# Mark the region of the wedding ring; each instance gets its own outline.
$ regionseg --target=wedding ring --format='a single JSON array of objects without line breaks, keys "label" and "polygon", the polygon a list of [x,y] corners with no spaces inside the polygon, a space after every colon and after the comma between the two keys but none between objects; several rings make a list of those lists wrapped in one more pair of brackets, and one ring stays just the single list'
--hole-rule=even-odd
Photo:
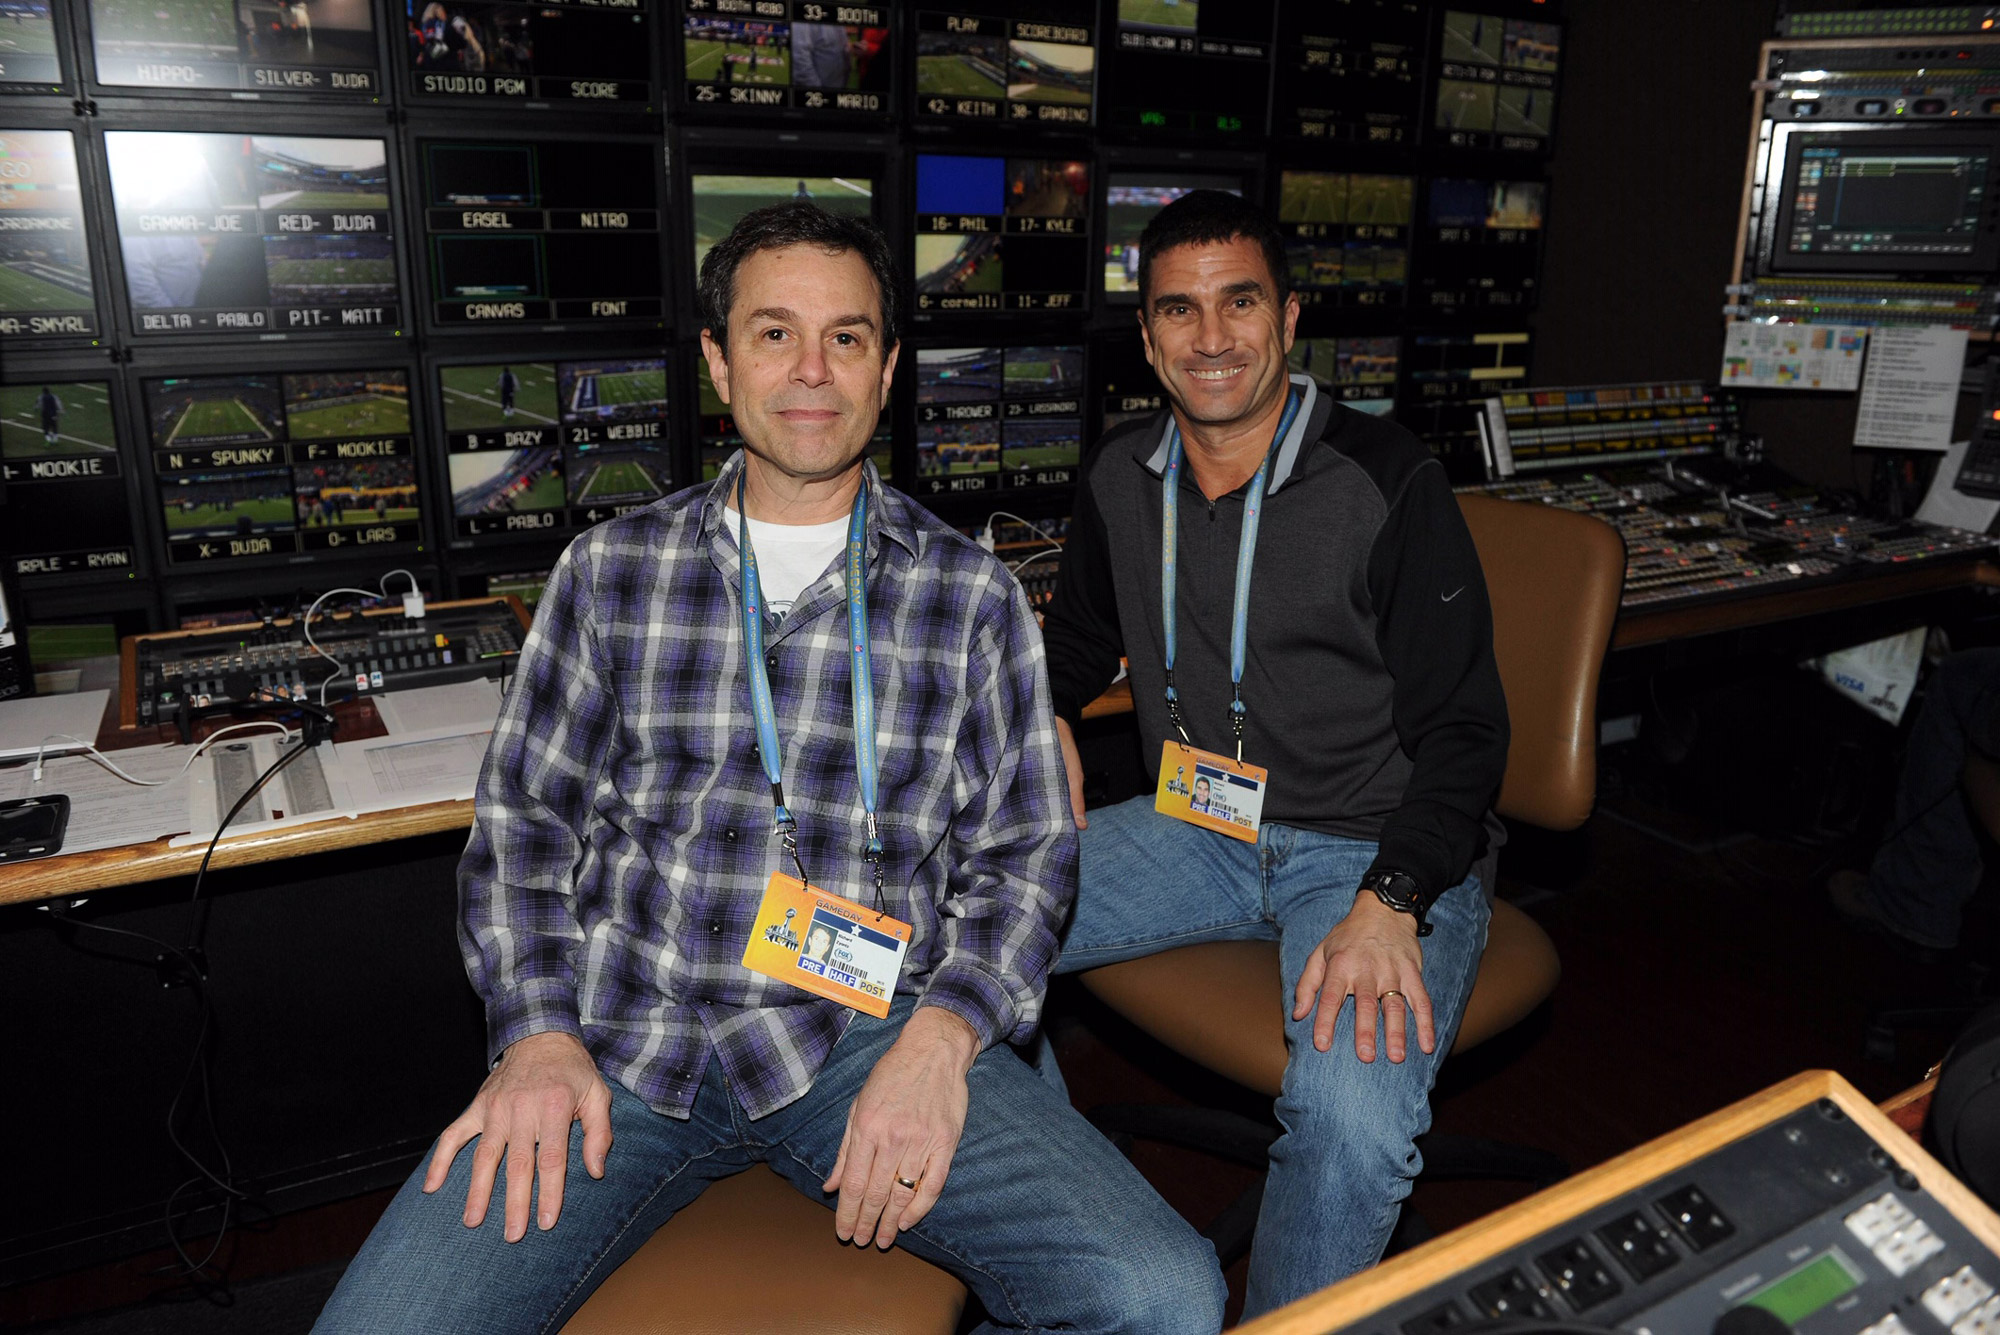
[{"label": "wedding ring", "polygon": [[899,1185],[912,1190],[916,1190],[921,1179],[914,1181],[908,1178],[898,1175],[895,1180]]}]

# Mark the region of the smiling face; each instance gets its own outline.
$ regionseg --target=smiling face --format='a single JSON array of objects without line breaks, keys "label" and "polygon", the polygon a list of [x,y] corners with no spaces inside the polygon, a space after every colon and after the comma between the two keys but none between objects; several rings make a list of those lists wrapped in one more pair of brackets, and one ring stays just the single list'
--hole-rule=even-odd
[{"label": "smiling face", "polygon": [[1196,801],[1207,802],[1210,797],[1211,789],[1209,780],[1205,777],[1196,779],[1193,796]]},{"label": "smiling face", "polygon": [[1295,294],[1281,301],[1261,248],[1249,238],[1237,237],[1228,241],[1181,245],[1153,257],[1141,325],[1148,356],[1177,412],[1191,425],[1224,428],[1254,422],[1279,404],[1288,383],[1287,359],[1300,309]]},{"label": "smiling face", "polygon": [[747,256],[736,270],[725,350],[704,330],[701,339],[717,394],[728,406],[749,451],[765,464],[799,481],[828,480],[858,466],[888,398],[898,349],[883,349],[880,294],[866,261],[853,251],[831,252],[817,245],[801,244],[760,251]]}]

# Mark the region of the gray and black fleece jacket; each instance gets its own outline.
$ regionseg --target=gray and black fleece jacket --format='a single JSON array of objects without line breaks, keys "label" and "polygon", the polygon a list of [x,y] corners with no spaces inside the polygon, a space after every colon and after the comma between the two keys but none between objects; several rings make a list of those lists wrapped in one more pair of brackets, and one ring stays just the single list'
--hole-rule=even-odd
[{"label": "gray and black fleece jacket", "polygon": [[[1322,396],[1308,377],[1292,376],[1307,400],[1273,460],[1253,567],[1244,680],[1244,759],[1270,770],[1263,820],[1378,842],[1376,865],[1414,875],[1430,900],[1461,881],[1485,847],[1483,823],[1505,768],[1509,722],[1492,646],[1492,617],[1478,556],[1441,466],[1411,432]],[[1046,609],[1045,638],[1056,713],[1070,722],[1115,679],[1121,653],[1128,657],[1141,743],[1148,766],[1173,731],[1166,709],[1160,551],[1167,412],[1108,432],[1086,461],[1055,597]],[[1209,502],[1184,467],[1180,484],[1177,693],[1193,745],[1231,755],[1229,645],[1244,488]]]}]

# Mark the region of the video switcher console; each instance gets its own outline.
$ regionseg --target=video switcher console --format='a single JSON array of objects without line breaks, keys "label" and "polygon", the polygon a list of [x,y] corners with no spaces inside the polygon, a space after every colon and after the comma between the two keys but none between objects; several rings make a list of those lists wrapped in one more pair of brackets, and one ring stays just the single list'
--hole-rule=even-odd
[{"label": "video switcher console", "polygon": [[392,610],[315,618],[312,638],[325,657],[306,642],[297,622],[287,619],[202,630],[131,636],[123,642],[121,726],[127,728],[175,722],[184,736],[193,718],[257,700],[285,699],[318,702],[323,683],[329,699],[502,676],[512,669],[531,622],[518,597],[432,603],[420,619]]}]

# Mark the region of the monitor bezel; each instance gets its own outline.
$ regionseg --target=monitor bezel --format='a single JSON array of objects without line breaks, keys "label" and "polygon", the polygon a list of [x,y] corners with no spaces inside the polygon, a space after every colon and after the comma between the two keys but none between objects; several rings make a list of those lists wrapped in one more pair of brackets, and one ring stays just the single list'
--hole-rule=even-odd
[{"label": "monitor bezel", "polygon": [[[1011,332],[1018,324],[1076,319],[1082,329],[1098,312],[1102,299],[1102,219],[1097,215],[1104,199],[1100,178],[1107,169],[1099,155],[1086,145],[1079,144],[1075,153],[1055,151],[1072,141],[1054,140],[1052,151],[1042,151],[1037,141],[1015,141],[1011,143],[975,142],[922,142],[909,145],[902,165],[904,197],[909,204],[902,219],[906,233],[900,253],[911,274],[906,300],[909,330],[929,339],[949,332],[987,330]],[[983,311],[979,312],[931,311],[918,309],[915,263],[918,158],[938,156],[1010,159],[1079,160],[1087,164],[1091,173],[1084,243],[1086,249],[1084,283],[1077,305],[1066,312],[1058,309]]]},{"label": "monitor bezel", "polygon": [[31,84],[24,81],[0,84],[0,109],[47,107],[49,103],[73,98],[78,87],[80,60],[76,25],[70,11],[74,7],[59,0],[49,0],[56,47],[58,78],[54,84]]},{"label": "monitor bezel", "polygon": [[[1246,121],[1239,132],[1171,127],[1153,130],[1141,125],[1121,124],[1111,117],[1100,115],[1095,119],[1102,135],[1126,144],[1144,145],[1181,143],[1212,150],[1235,145],[1267,145],[1276,137],[1273,129],[1274,101],[1279,54],[1278,37],[1283,0],[1260,0],[1270,5],[1271,17],[1263,38],[1269,55],[1259,64],[1265,75],[1260,99],[1255,102],[1257,121]],[[1109,9],[1109,38],[1100,30],[1098,45],[1100,52],[1098,94],[1105,107],[1132,103],[1136,87],[1129,92],[1122,84],[1144,85],[1153,82],[1140,74],[1120,75],[1121,60],[1151,57],[1150,52],[1123,52],[1116,38],[1118,23],[1114,7]],[[1191,57],[1198,61],[1230,59],[1196,53]],[[1182,82],[1203,82],[1199,74],[1191,70]]]},{"label": "monitor bezel", "polygon": [[1134,150],[1105,149],[1098,155],[1095,208],[1097,212],[1092,260],[1093,309],[1109,320],[1122,324],[1127,314],[1139,309],[1138,293],[1113,293],[1104,287],[1105,252],[1109,241],[1109,214],[1108,193],[1114,175],[1183,173],[1189,175],[1235,177],[1242,182],[1242,198],[1260,206],[1266,198],[1265,170],[1273,165],[1265,155],[1246,160],[1242,154],[1221,153],[1211,149],[1162,150],[1157,148]]},{"label": "monitor bezel", "polygon": [[[647,40],[648,96],[643,103],[626,100],[507,98],[424,92],[418,86],[418,75],[401,50],[395,53],[392,76],[402,104],[413,112],[450,111],[482,117],[493,111],[517,111],[560,118],[577,115],[594,118],[604,116],[651,117],[656,123],[663,118],[664,72],[661,67],[663,40],[658,34],[661,10],[672,0],[630,0],[655,23],[655,35]],[[391,23],[404,19],[400,0],[385,0]],[[502,3],[519,3],[523,0],[497,0]],[[607,13],[614,11],[593,9],[586,12]]]},{"label": "monitor bezel", "polygon": [[[600,333],[629,338],[642,331],[666,332],[676,312],[681,273],[672,259],[677,224],[669,203],[672,195],[667,164],[669,149],[664,134],[622,127],[612,132],[559,123],[523,125],[515,134],[463,122],[424,118],[406,125],[398,137],[410,167],[403,214],[408,241],[407,251],[414,280],[422,284],[421,306],[416,310],[418,327],[428,337],[451,341],[510,332],[530,333],[537,337],[559,334],[590,338]],[[451,324],[436,320],[430,283],[428,233],[425,227],[426,200],[423,193],[422,144],[437,141],[508,144],[527,143],[571,144],[640,143],[653,148],[663,164],[654,177],[654,209],[661,223],[656,234],[666,252],[661,272],[660,317],[625,317],[580,323],[555,319],[513,321],[490,324]]]},{"label": "monitor bezel", "polygon": [[[157,574],[158,566],[148,531],[141,492],[146,483],[140,473],[151,465],[140,456],[121,368],[101,354],[82,352],[8,352],[0,384],[10,386],[42,382],[100,382],[106,385],[123,486],[125,519],[132,543],[132,565],[121,569],[84,570],[44,573],[22,573],[14,568],[18,556],[10,550],[0,566],[14,573],[26,589],[142,587]],[[11,503],[20,503],[20,484],[0,482],[0,496],[11,495]]]},{"label": "monitor bezel", "polygon": [[[892,397],[890,421],[895,445],[895,486],[918,502],[943,516],[957,516],[965,508],[1004,508],[1016,497],[1027,503],[1072,492],[1080,480],[1084,461],[1097,438],[1094,412],[1096,352],[1094,341],[1081,326],[1051,326],[1046,323],[1036,326],[983,327],[923,330],[921,335],[906,339]],[[1070,476],[1060,481],[1009,484],[1009,475],[1003,470],[973,476],[981,485],[960,490],[930,492],[917,472],[917,353],[922,350],[971,347],[1011,348],[1037,345],[1064,345],[1079,348],[1083,356],[1081,387],[1078,391],[1081,441],[1078,464],[1066,467]]]},{"label": "monitor bezel", "polygon": [[[2000,262],[2000,124],[1954,125],[1937,123],[1878,125],[1855,123],[1798,124],[1774,124],[1757,256],[1759,273],[1775,276],[1797,276],[1818,273],[1932,276],[1960,275],[1985,281]],[[1984,147],[1988,153],[1986,193],[1980,230],[1971,254],[1961,257],[1935,257],[1927,262],[1920,256],[1829,254],[1798,258],[1785,248],[1794,211],[1790,190],[1805,148],[1821,142],[1834,146],[1867,146],[1872,142],[1891,147],[1919,150],[1924,146]]]},{"label": "monitor bezel", "polygon": [[[439,536],[438,550],[451,569],[471,573],[482,568],[485,554],[500,551],[511,553],[501,564],[519,565],[522,551],[547,550],[550,564],[564,547],[594,526],[574,527],[564,523],[543,530],[460,537],[451,500],[447,427],[440,371],[446,367],[490,364],[498,360],[564,362],[597,359],[664,359],[668,390],[666,456],[676,476],[666,495],[685,489],[698,469],[698,458],[690,471],[691,442],[681,437],[689,418],[677,411],[671,396],[685,391],[674,364],[680,342],[637,343],[628,334],[589,341],[572,337],[550,342],[547,356],[524,350],[521,339],[473,341],[458,340],[432,347],[421,359],[427,427],[417,446],[438,479],[429,509],[432,531]],[[567,491],[561,513],[567,518]]]},{"label": "monitor bezel", "polygon": [[[104,227],[94,225],[101,217],[101,205],[106,198],[102,184],[105,174],[99,161],[101,146],[94,135],[71,114],[0,100],[0,115],[9,130],[68,133],[75,155],[78,188],[86,234],[83,242],[91,269],[92,299],[96,334],[0,334],[0,352],[8,358],[35,350],[66,348],[100,348],[115,342],[119,329],[113,312],[117,304],[106,287],[114,279]],[[116,281],[122,282],[122,271],[117,272]]]},{"label": "monitor bezel", "polygon": [[116,228],[116,208],[104,135],[117,132],[243,136],[279,138],[342,138],[379,139],[384,145],[390,197],[387,212],[394,225],[407,228],[408,219],[401,203],[407,192],[399,136],[391,125],[376,119],[335,118],[325,112],[271,118],[274,123],[254,130],[243,128],[244,110],[235,107],[228,116],[218,116],[209,108],[190,107],[170,118],[159,113],[107,115],[91,124],[93,187],[109,225],[103,248],[114,290],[110,295],[117,337],[137,348],[176,348],[253,347],[273,350],[289,345],[336,345],[408,338],[412,331],[410,292],[414,279],[406,237],[392,237],[391,256],[397,267],[396,318],[388,328],[222,332],[154,333],[140,331],[127,284],[123,250]]},{"label": "monitor bezel", "polygon": [[[209,586],[244,572],[333,569],[436,561],[439,548],[425,495],[439,485],[425,461],[423,443],[427,420],[414,377],[419,373],[418,360],[409,346],[396,344],[301,348],[274,344],[249,357],[240,351],[211,347],[188,350],[195,355],[177,356],[172,348],[137,350],[125,370],[126,405],[142,477],[138,494],[154,569],[163,588],[198,582]],[[148,430],[144,382],[165,378],[304,373],[363,370],[401,370],[412,379],[410,400],[412,453],[419,491],[416,541],[376,546],[341,555],[296,551],[177,566],[169,557],[161,489]],[[344,577],[330,576],[321,583],[331,584]]]},{"label": "monitor bezel", "polygon": [[914,28],[905,22],[905,0],[870,0],[886,12],[892,48],[888,53],[890,86],[878,111],[813,110],[791,107],[752,107],[694,102],[688,92],[695,82],[686,78],[686,0],[657,0],[672,10],[672,39],[660,45],[672,62],[665,81],[672,92],[672,119],[693,124],[781,125],[812,131],[868,130],[902,122],[906,82],[906,62],[893,47],[897,42],[914,39]]},{"label": "monitor bezel", "polygon": [[356,110],[387,107],[391,103],[389,61],[391,43],[382,5],[372,0],[368,8],[375,20],[375,93],[363,96],[327,91],[300,91],[248,88],[200,88],[103,83],[98,74],[92,0],[76,0],[72,5],[75,60],[87,97],[113,110],[126,103],[133,109],[164,100],[191,106],[206,104],[229,107],[309,105],[325,109],[347,108]]},{"label": "monitor bezel", "polygon": [[[1084,0],[1078,6],[1087,10],[1087,16],[1069,17],[1068,22],[1088,22],[1092,32],[1093,65],[1090,116],[1087,122],[1045,124],[1033,116],[1015,117],[1005,112],[1010,100],[1004,96],[1000,100],[1002,111],[993,118],[969,117],[926,112],[917,79],[918,40],[917,13],[941,0],[899,0],[908,49],[901,61],[909,111],[903,122],[917,134],[994,134],[1013,139],[1025,133],[1033,140],[1052,135],[1099,139],[1104,122],[1102,112],[1106,95],[1105,72],[1107,60],[1102,7]],[[1052,10],[1071,0],[1041,0],[1042,8]],[[1001,0],[1008,5],[1033,5],[1037,0]],[[1009,22],[1038,20],[1009,15]]]}]

